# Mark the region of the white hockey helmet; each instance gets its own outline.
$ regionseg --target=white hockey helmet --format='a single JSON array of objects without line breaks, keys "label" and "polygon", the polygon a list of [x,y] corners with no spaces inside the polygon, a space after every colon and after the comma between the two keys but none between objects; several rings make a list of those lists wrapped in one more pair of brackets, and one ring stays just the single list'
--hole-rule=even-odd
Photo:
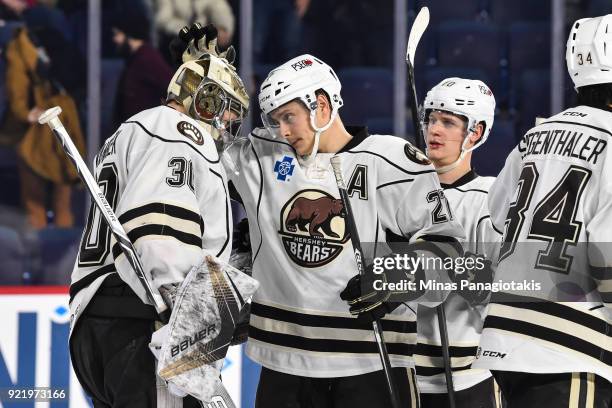
[{"label": "white hockey helmet", "polygon": [[[339,108],[344,104],[340,95],[341,87],[339,79],[331,67],[312,55],[305,54],[294,58],[271,71],[261,86],[259,96],[259,104],[262,111],[262,119],[265,125],[274,135],[278,136],[276,123],[270,118],[270,113],[279,107],[294,100],[299,99],[303,103],[310,113],[311,126],[319,133],[329,128],[336,116]],[[332,113],[329,123],[318,129],[315,122],[315,115],[317,106],[316,99],[316,93],[319,89],[326,92],[332,109]]]},{"label": "white hockey helmet", "polygon": [[[479,80],[473,80],[453,77],[445,79],[435,86],[428,92],[424,102],[424,116],[423,120],[425,129],[429,119],[430,111],[443,111],[464,117],[467,122],[467,133],[463,143],[460,155],[456,162],[449,166],[436,170],[440,173],[452,170],[462,160],[466,153],[475,149],[485,143],[493,126],[496,102],[493,93],[485,83]],[[467,149],[468,135],[476,130],[476,125],[481,122],[485,124],[482,136],[475,145]]]},{"label": "white hockey helmet", "polygon": [[[187,61],[180,66],[169,83],[166,101],[173,100],[183,105],[189,115],[207,130],[215,140],[219,140],[221,136],[226,136],[228,132],[233,136],[237,136],[240,123],[247,113],[249,105],[249,98],[244,85],[237,73],[235,67],[226,60],[210,54],[204,54],[199,59]],[[234,113],[236,117],[230,120],[227,126],[223,120],[223,116],[226,111]]]},{"label": "white hockey helmet", "polygon": [[566,45],[566,61],[569,74],[573,81],[576,88],[603,83],[612,83],[612,13],[604,16],[577,20],[573,25]]}]

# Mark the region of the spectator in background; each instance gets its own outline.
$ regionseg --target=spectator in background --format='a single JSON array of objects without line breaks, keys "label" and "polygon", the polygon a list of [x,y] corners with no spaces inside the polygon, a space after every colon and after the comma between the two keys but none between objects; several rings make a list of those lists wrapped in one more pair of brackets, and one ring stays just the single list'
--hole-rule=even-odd
[{"label": "spectator in background", "polygon": [[40,1],[26,0],[0,0],[0,2],[18,18],[22,19],[30,28],[35,27],[50,27],[62,33],[65,39],[70,40],[72,35],[70,31],[68,22],[63,12],[53,7],[51,0]]},{"label": "spectator in background", "polygon": [[166,94],[168,83],[174,74],[158,50],[152,47],[149,42],[151,29],[151,21],[146,14],[126,10],[121,14],[116,16],[114,23],[112,24],[113,40],[120,56],[125,59],[126,64],[118,85],[115,107],[114,118],[116,126],[135,114],[149,108],[157,107]]},{"label": "spectator in background", "polygon": [[[56,51],[43,48],[35,35],[25,28],[18,30],[14,39],[9,42],[6,51],[7,65],[6,86],[11,115],[24,126],[25,133],[16,146],[20,160],[19,167],[22,199],[26,210],[29,224],[34,228],[41,229],[47,225],[46,184],[50,182],[53,186],[52,191],[51,208],[54,213],[54,224],[58,227],[70,227],[75,223],[71,208],[71,185],[79,179],[73,166],[63,152],[62,148],[47,126],[39,125],[37,121],[39,115],[48,108],[59,105],[62,109],[62,121],[82,155],[84,154],[84,141],[74,101],[57,77],[66,77],[61,62],[50,58]],[[47,35],[46,41],[54,45],[49,37],[53,34],[53,29],[39,32]],[[70,64],[74,61],[64,61]]]},{"label": "spectator in background", "polygon": [[167,61],[172,61],[168,51],[168,46],[171,40],[175,37],[177,32],[184,26],[190,26],[197,21],[203,25],[211,23],[217,27],[218,33],[217,41],[220,48],[224,48],[229,46],[234,32],[235,24],[235,20],[233,12],[227,0],[164,0],[157,2],[157,9],[155,13],[155,21],[156,27],[159,33],[158,49],[162,52]]}]

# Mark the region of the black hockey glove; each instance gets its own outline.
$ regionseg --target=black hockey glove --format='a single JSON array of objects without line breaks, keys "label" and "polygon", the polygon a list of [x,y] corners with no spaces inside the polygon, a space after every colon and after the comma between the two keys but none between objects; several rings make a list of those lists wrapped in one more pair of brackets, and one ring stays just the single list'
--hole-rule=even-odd
[{"label": "black hockey glove", "polygon": [[243,218],[236,226],[234,230],[234,241],[233,248],[236,248],[237,252],[250,252],[251,250],[250,238],[249,229],[248,218]]},{"label": "black hockey glove", "polygon": [[240,311],[238,319],[230,345],[236,345],[241,344],[247,341],[248,337],[248,333],[250,318],[251,304],[247,302]]},{"label": "black hockey glove", "polygon": [[457,286],[457,292],[463,297],[472,305],[479,305],[487,302],[490,294],[490,286],[493,281],[493,275],[492,262],[482,255],[466,252],[464,255],[464,266],[460,267],[456,267],[454,272],[451,276],[453,281]]},{"label": "black hockey glove", "polygon": [[[394,269],[387,269],[378,275],[373,272],[373,265],[366,267],[366,272],[363,276],[356,275],[350,279],[345,288],[340,294],[340,298],[348,303],[351,315],[357,315],[359,320],[368,323],[382,318],[405,302],[411,301],[421,296],[424,292],[420,288],[419,281],[424,279],[424,274],[422,270],[411,273],[404,270]],[[404,284],[408,282],[414,283],[416,289],[412,290],[405,288],[397,289],[399,284]],[[392,286],[386,286],[386,290],[375,290],[389,284],[394,285],[396,289],[388,289]]]},{"label": "black hockey glove", "polygon": [[[400,303],[388,303],[389,293],[375,291],[371,286],[372,281],[367,278],[360,275],[356,275],[350,279],[345,288],[340,294],[340,298],[348,303],[350,313],[357,316],[360,322],[369,323],[382,318],[389,313],[398,307]],[[363,286],[372,288],[370,292],[363,293]]]}]

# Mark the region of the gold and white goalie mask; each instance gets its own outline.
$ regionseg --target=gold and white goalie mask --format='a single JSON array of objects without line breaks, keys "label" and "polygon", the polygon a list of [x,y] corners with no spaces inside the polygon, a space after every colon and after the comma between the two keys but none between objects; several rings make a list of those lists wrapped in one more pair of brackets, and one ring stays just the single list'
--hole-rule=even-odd
[{"label": "gold and white goalie mask", "polygon": [[215,139],[219,152],[239,135],[243,118],[247,115],[249,104],[249,98],[244,85],[237,73],[235,67],[225,59],[206,53],[199,58],[185,62],[179,67],[171,80],[168,88],[167,101],[173,100],[184,106],[188,115],[195,119]]}]

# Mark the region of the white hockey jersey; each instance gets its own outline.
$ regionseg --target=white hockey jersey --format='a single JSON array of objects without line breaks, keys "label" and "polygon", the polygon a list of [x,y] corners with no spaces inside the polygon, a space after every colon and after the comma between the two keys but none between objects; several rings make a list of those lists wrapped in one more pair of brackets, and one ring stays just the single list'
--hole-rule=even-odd
[{"label": "white hockey jersey", "polygon": [[[314,377],[331,377],[357,375],[382,369],[370,324],[360,324],[348,311],[348,305],[338,297],[349,279],[358,272],[349,237],[345,229],[344,209],[329,161],[332,154],[317,153],[315,178],[307,177],[292,147],[283,140],[272,138],[265,129],[255,129],[243,143],[234,145],[229,152],[236,172],[227,172],[241,196],[248,215],[253,256],[253,276],[261,283],[252,305],[247,356],[270,369],[295,375]],[[361,241],[365,243],[384,242],[386,229],[403,236],[439,235],[460,237],[464,234],[459,224],[451,220],[440,200],[440,186],[433,166],[420,162],[411,146],[403,140],[392,136],[367,136],[364,129],[348,128],[354,137],[342,151],[342,168]],[[414,365],[412,355],[416,340],[416,316],[404,305],[381,321],[392,365],[397,367]]]},{"label": "white hockey jersey", "polygon": [[[480,345],[474,366],[488,369],[537,373],[590,372],[612,381],[612,315],[611,310],[612,276],[612,152],[608,147],[612,134],[612,112],[580,106],[561,112],[528,131],[508,157],[505,166],[489,192],[489,207],[494,226],[505,231],[495,278],[507,281],[533,279],[543,286],[556,283],[545,291],[513,292],[497,302],[493,296],[485,321]],[[542,299],[549,290],[556,297],[534,303],[534,297]],[[567,293],[577,297],[569,303]]]},{"label": "white hockey jersey", "polygon": [[[155,288],[168,283],[180,282],[193,266],[202,260],[202,250],[227,260],[231,249],[232,220],[226,175],[212,138],[191,118],[169,107],[161,106],[140,113],[125,121],[107,141],[96,156],[94,176],[140,256],[144,270]],[[71,279],[71,329],[106,277],[116,272],[144,302],[148,303],[142,287],[94,204],[92,204]]]},{"label": "white hockey jersey", "polygon": [[[484,255],[490,260],[495,254],[495,245],[502,235],[493,229],[487,204],[487,195],[490,187],[495,179],[491,177],[480,177],[472,170],[452,184],[441,184],[455,217],[463,226],[466,234],[466,239],[461,241],[465,251]],[[475,358],[484,317],[484,306],[472,306],[463,297],[456,293],[451,293],[443,304],[448,332],[454,388],[458,391],[472,387],[491,376],[490,371],[483,369],[472,369],[471,365]],[[447,393],[441,342],[436,309],[419,305],[417,310],[418,334],[418,341],[415,357],[419,391],[426,393]]]}]

